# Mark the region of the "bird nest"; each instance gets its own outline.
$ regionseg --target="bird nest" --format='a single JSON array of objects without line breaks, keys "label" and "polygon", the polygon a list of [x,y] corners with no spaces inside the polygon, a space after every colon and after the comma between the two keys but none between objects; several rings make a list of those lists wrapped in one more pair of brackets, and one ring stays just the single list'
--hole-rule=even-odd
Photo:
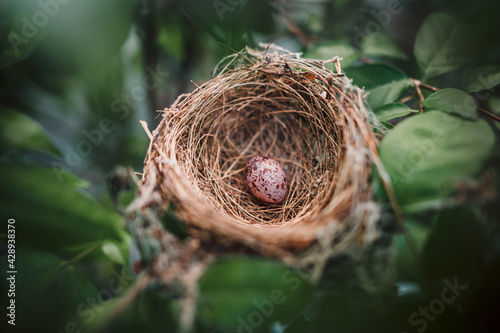
[{"label": "bird nest", "polygon": [[[154,203],[159,209],[155,211],[161,215],[172,203],[179,220],[183,222],[190,236],[218,249],[245,249],[280,258],[301,253],[318,245],[331,253],[355,244],[363,244],[375,234],[374,224],[378,218],[378,207],[371,199],[370,173],[379,140],[372,130],[371,113],[365,109],[363,91],[353,85],[342,72],[338,57],[325,61],[302,59],[300,55],[277,49],[260,52],[248,50],[228,57],[216,67],[213,78],[190,93],[179,96],[172,106],[164,110],[161,124],[150,134],[151,143],[147,154],[139,197],[143,196],[142,205]],[[285,198],[282,203],[268,204],[258,200],[250,193],[245,182],[245,164],[256,155],[268,156],[279,162],[286,175],[288,188]],[[329,62],[335,72],[324,67]]]}]

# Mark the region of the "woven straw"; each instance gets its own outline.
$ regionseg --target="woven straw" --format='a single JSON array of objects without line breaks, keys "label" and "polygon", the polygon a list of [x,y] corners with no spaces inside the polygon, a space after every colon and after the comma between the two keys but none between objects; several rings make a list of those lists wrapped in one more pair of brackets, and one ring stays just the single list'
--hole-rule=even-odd
[{"label": "woven straw", "polygon": [[[180,96],[171,107],[164,110],[161,122],[151,135],[151,142],[146,159],[139,197],[134,204],[136,208],[155,207],[155,213],[162,214],[172,203],[177,216],[185,225],[191,237],[218,251],[240,251],[245,249],[280,258],[299,255],[316,248],[328,249],[330,255],[344,250],[352,245],[359,246],[373,238],[376,232],[374,226],[379,217],[378,206],[372,202],[370,175],[379,137],[373,132],[371,114],[363,104],[363,91],[352,85],[349,79],[343,74],[337,57],[327,61],[303,59],[299,55],[275,47],[262,52],[250,50],[227,57],[217,67],[213,78],[190,93]],[[255,199],[245,185],[244,172],[245,164],[256,155],[269,156],[279,162],[287,176],[288,192],[283,202],[278,204],[265,204]],[[324,67],[327,63],[334,65],[336,73]]]}]

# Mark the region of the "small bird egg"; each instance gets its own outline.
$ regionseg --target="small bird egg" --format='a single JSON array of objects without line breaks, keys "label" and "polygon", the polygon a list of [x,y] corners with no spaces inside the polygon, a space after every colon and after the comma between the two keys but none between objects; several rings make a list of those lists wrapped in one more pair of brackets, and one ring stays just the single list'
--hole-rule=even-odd
[{"label": "small bird egg", "polygon": [[263,201],[269,203],[278,203],[284,200],[287,190],[286,177],[285,173],[277,161],[269,157],[263,156],[256,156],[248,162],[245,168],[245,181],[250,191],[254,196]]}]

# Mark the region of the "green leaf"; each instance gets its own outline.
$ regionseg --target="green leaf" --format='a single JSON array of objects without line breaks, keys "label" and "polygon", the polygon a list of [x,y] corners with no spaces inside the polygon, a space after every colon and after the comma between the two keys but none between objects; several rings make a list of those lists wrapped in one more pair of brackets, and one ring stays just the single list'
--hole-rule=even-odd
[{"label": "green leaf", "polygon": [[294,319],[306,306],[312,294],[312,288],[308,281],[290,269],[281,264],[268,260],[237,257],[220,261],[211,266],[200,281],[200,314],[205,321],[211,324],[218,324],[222,328],[229,331],[249,330],[257,332],[266,331],[270,324],[274,321],[286,323]]},{"label": "green leaf", "polygon": [[[333,41],[329,41],[309,50],[305,53],[303,57],[307,58],[325,60],[338,56],[343,59],[341,62],[342,67],[345,68],[349,66],[353,63],[359,58],[359,54],[357,50],[347,42],[340,40],[335,40]],[[334,67],[332,64],[327,64],[326,66],[331,69]]]},{"label": "green leaf", "polygon": [[[397,247],[396,264],[396,268],[397,276],[399,281],[423,281],[424,279],[423,273],[421,267],[418,262],[416,262],[414,254],[404,234],[399,234],[396,238]],[[415,246],[415,249],[418,255],[424,247],[431,230],[430,226],[415,219],[410,218],[405,221],[406,231],[409,237]]]},{"label": "green leaf", "polygon": [[394,128],[394,125],[390,123],[386,122],[381,122],[381,124],[388,130],[392,130],[390,129]]},{"label": "green leaf", "polygon": [[176,236],[176,237],[180,239],[184,239],[188,237],[188,233],[187,232],[184,224],[175,214],[175,206],[171,203],[168,208],[165,214],[161,219],[161,223],[165,228],[169,232]]},{"label": "green leaf", "polygon": [[[81,310],[84,320],[82,332],[104,332],[108,333],[137,332],[179,332],[176,318],[173,315],[173,305],[174,301],[162,290],[147,287],[138,293],[130,303],[127,299],[128,295],[114,298],[102,304],[97,307],[93,304],[87,302],[86,307]],[[128,304],[125,308],[122,306]]]},{"label": "green leaf", "polygon": [[[408,315],[423,304],[421,296],[417,302],[407,297],[403,300],[393,292],[384,293],[373,291],[360,290],[356,292],[346,290],[329,293],[320,290],[316,294],[314,299],[308,307],[307,312],[304,317],[298,319],[286,327],[285,333],[302,333],[307,332],[311,333],[340,332],[368,332],[373,333],[404,332],[400,329],[408,327]],[[397,287],[393,284],[394,292]],[[372,273],[370,277],[376,274]]]},{"label": "green leaf", "polygon": [[453,16],[443,13],[437,13],[429,15],[420,28],[417,34],[414,47],[414,53],[423,78],[423,81],[459,68],[473,60],[474,42],[470,28]]},{"label": "green leaf", "polygon": [[478,68],[470,71],[466,73],[462,79],[462,86],[466,92],[475,92],[483,90],[491,89],[500,84],[500,66],[496,65],[491,65]]},{"label": "green leaf", "polygon": [[[118,243],[126,242],[123,237],[124,221],[117,213],[101,205],[81,188],[83,181],[68,172],[61,174],[61,170],[54,168],[35,167],[22,165],[0,164],[0,174],[2,185],[0,192],[0,215],[2,219],[14,218],[16,222],[16,245],[50,251],[63,257],[74,256],[82,250],[99,241],[106,240]],[[123,253],[125,259],[129,254]]]},{"label": "green leaf", "polygon": [[492,97],[489,101],[489,106],[493,114],[499,115],[500,113],[500,98],[498,97]]},{"label": "green leaf", "polygon": [[47,135],[43,128],[36,122],[24,114],[0,106],[0,151],[15,148],[23,150],[33,150],[51,154],[57,156],[61,156],[61,152],[57,149]]},{"label": "green leaf", "polygon": [[[98,291],[89,279],[81,273],[73,266],[69,266],[61,275],[58,280],[53,283],[47,291],[48,294],[53,295],[59,295],[61,304],[68,307],[71,312],[69,313],[76,317],[76,313],[77,307],[85,301],[88,301],[88,297],[96,298]],[[64,318],[67,320],[71,318]]]},{"label": "green leaf", "polygon": [[[18,285],[23,287],[17,289],[17,297],[20,303],[35,297],[48,288],[51,284],[55,282],[56,276],[60,268],[62,268],[65,262],[55,255],[47,252],[17,248],[15,259],[15,267],[14,271],[17,271],[16,278]],[[6,271],[2,271],[2,283],[9,275]],[[7,256],[1,257],[6,263]]]},{"label": "green leaf", "polygon": [[352,78],[355,85],[362,87],[369,92],[367,100],[373,111],[381,106],[395,101],[409,88],[413,85],[410,79],[402,72],[396,68],[385,64],[367,64],[356,67],[354,67],[344,70],[347,77]]},{"label": "green leaf", "polygon": [[401,103],[391,103],[382,106],[375,110],[374,112],[378,120],[382,122],[386,122],[390,120],[402,117],[414,113],[418,113],[418,112]]},{"label": "green leaf", "polygon": [[408,58],[406,54],[402,51],[390,37],[385,34],[378,32],[380,33],[371,33],[366,35],[363,39],[361,43],[361,51],[363,55],[368,56],[385,57],[395,59],[407,60]]},{"label": "green leaf", "polygon": [[481,268],[482,255],[485,249],[486,243],[485,233],[481,225],[479,215],[469,207],[458,207],[460,208],[449,209],[441,212],[437,215],[437,219],[429,238],[422,253],[422,259],[427,277],[430,279],[440,279],[450,276],[456,276],[462,274],[471,274]]},{"label": "green leaf", "polygon": [[435,92],[428,96],[421,104],[428,110],[439,110],[460,116],[465,119],[474,120],[478,118],[477,111],[477,107],[473,98],[467,93],[461,90],[452,88],[446,88]]},{"label": "green leaf", "polygon": [[[67,262],[50,253],[42,251],[23,249],[16,246],[16,267],[17,271],[15,284],[16,316],[16,329],[23,332],[58,331],[70,321],[77,321],[77,308],[90,298],[95,299],[97,294],[97,290],[88,278],[71,266],[66,266]],[[2,273],[2,283],[7,279]],[[3,256],[1,260],[7,260]]]},{"label": "green leaf", "polygon": [[[38,29],[28,18],[28,17],[19,13],[15,13],[11,21],[12,26],[4,38],[8,41],[0,51],[0,69],[6,68],[27,58],[35,49],[45,37],[46,33],[44,29]],[[28,36],[25,32],[29,32]]]},{"label": "green leaf", "polygon": [[161,22],[160,31],[158,39],[158,43],[162,48],[166,52],[174,57],[178,61],[182,61],[185,51],[183,47],[184,40],[183,33],[185,33],[182,28],[181,24],[181,20],[177,17],[170,17],[170,20]]},{"label": "green leaf", "polygon": [[470,179],[478,175],[493,151],[495,138],[492,130],[484,120],[467,121],[444,112],[434,110],[408,118],[399,124],[384,137],[379,146],[380,157],[392,180],[393,189],[404,212],[408,213],[430,208],[452,201],[449,197],[456,188],[456,181]]},{"label": "green leaf", "polygon": [[104,254],[114,262],[125,266],[128,265],[128,258],[127,253],[130,246],[132,237],[127,233],[123,233],[123,237],[124,241],[122,243],[112,240],[106,240],[102,243],[101,248]]}]

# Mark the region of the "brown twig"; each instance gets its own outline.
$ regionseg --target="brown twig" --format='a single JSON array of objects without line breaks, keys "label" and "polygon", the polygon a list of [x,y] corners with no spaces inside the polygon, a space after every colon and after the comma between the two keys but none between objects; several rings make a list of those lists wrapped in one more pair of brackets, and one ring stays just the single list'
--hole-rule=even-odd
[{"label": "brown twig", "polygon": [[[440,90],[439,88],[425,84],[420,81],[416,79],[410,78],[410,80],[414,83],[415,87],[416,90],[420,100],[420,111],[422,114],[423,110],[423,106],[421,102],[425,99],[424,98],[420,88],[421,87],[435,92]],[[493,114],[481,107],[478,107],[478,110],[485,115],[494,120],[498,122],[500,122],[500,117],[494,114]]]},{"label": "brown twig", "polygon": [[188,271],[184,275],[180,277],[182,283],[184,287],[184,294],[181,300],[181,311],[179,320],[180,330],[179,328],[180,333],[192,333],[195,321],[197,309],[198,291],[198,281],[205,271],[207,267],[214,259],[214,255],[209,255],[203,261],[192,263]]},{"label": "brown twig", "polygon": [[420,86],[429,90],[434,91],[434,92],[439,90],[439,88],[434,87],[423,83],[419,81],[418,81]]},{"label": "brown twig", "polygon": [[277,5],[276,11],[280,18],[287,28],[301,43],[303,45],[307,47],[310,41],[321,41],[321,39],[314,37],[308,35],[301,30],[293,20],[288,13],[287,5],[286,1],[282,0],[274,0]]},{"label": "brown twig", "polygon": [[364,63],[365,63],[369,64],[375,62],[371,59],[367,57],[363,56],[358,59],[363,62]]},{"label": "brown twig", "polygon": [[478,106],[478,110],[484,114],[488,116],[494,120],[498,122],[500,122],[500,117],[496,115],[491,113],[483,108],[479,107]]},{"label": "brown twig", "polygon": [[414,94],[412,95],[410,95],[403,98],[398,102],[402,103],[405,103],[415,98],[417,96]]},{"label": "brown twig", "polygon": [[424,106],[423,108],[422,102],[424,99],[424,97],[421,91],[420,86],[422,86],[422,83],[418,80],[411,78],[410,79],[414,85],[418,96],[420,101],[420,113],[423,113],[424,111]]},{"label": "brown twig", "polygon": [[147,274],[142,275],[139,279],[134,285],[125,295],[120,301],[115,308],[111,314],[109,318],[108,325],[119,317],[127,308],[144,288],[147,286],[151,279],[151,275]]}]

